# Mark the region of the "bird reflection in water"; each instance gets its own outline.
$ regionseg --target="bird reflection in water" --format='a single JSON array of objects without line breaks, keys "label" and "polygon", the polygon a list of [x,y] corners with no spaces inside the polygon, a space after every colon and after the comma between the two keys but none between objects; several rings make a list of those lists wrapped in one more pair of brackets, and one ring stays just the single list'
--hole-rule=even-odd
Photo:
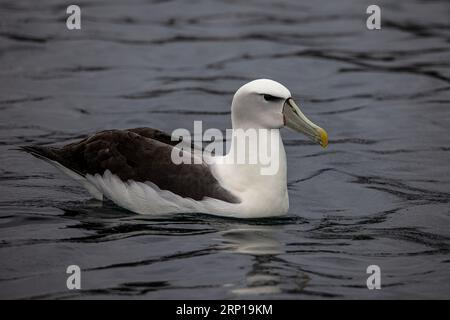
[{"label": "bird reflection in water", "polygon": [[252,259],[251,268],[246,274],[245,280],[238,284],[230,285],[232,294],[242,297],[251,297],[263,295],[266,297],[275,294],[279,297],[280,294],[301,293],[309,281],[309,277],[301,270],[301,267],[284,259],[285,250],[277,238],[283,231],[282,226],[274,226],[260,225],[256,226],[244,225],[240,227],[221,232],[222,238],[222,249],[235,253],[251,256]]}]

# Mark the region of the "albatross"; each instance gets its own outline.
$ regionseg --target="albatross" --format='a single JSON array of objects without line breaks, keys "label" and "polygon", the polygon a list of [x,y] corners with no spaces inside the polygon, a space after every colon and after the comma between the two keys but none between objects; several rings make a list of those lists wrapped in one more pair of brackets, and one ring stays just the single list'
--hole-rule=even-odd
[{"label": "albatross", "polygon": [[[220,156],[210,155],[209,161],[176,164],[171,158],[174,148],[178,148],[179,140],[173,139],[171,135],[153,128],[136,128],[124,130],[108,130],[98,132],[80,141],[59,147],[34,145],[20,147],[39,159],[45,160],[84,186],[91,195],[98,200],[109,199],[119,206],[139,214],[200,213],[240,218],[258,218],[285,215],[289,210],[289,201],[287,187],[287,172],[286,155],[280,133],[280,128],[287,127],[303,134],[323,147],[327,147],[328,139],[326,131],[309,120],[294,101],[289,90],[278,82],[267,79],[258,79],[245,84],[236,91],[231,104],[232,131],[253,129],[270,131],[271,135],[279,145],[269,156],[278,163],[277,170],[270,174],[261,174],[262,164],[259,160],[253,163],[230,161],[235,155],[236,146],[247,137],[240,135],[232,135],[230,151],[226,155]],[[249,145],[244,143],[244,152],[253,152]],[[182,152],[194,152],[190,151],[182,148]]]}]

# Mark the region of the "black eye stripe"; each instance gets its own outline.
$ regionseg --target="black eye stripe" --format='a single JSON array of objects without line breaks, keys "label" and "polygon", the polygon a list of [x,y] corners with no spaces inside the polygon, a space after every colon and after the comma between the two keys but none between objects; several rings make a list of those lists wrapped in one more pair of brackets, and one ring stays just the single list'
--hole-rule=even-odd
[{"label": "black eye stripe", "polygon": [[283,99],[283,98],[278,97],[266,94],[263,94],[264,99],[267,101],[275,101]]}]

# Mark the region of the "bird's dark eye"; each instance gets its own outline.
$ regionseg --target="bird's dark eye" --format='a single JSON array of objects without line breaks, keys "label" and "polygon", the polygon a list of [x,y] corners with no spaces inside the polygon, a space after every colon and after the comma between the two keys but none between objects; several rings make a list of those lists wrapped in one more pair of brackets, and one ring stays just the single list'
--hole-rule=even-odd
[{"label": "bird's dark eye", "polygon": [[267,101],[276,101],[282,99],[282,98],[266,94],[263,94],[263,98]]}]

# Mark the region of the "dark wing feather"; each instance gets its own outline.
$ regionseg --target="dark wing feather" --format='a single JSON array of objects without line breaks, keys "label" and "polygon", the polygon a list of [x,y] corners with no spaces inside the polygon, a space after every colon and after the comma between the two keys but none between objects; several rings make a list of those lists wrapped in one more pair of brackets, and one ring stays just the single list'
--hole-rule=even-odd
[{"label": "dark wing feather", "polygon": [[237,198],[221,186],[212,174],[206,164],[174,164],[171,159],[172,148],[180,141],[171,141],[170,136],[158,130],[147,128],[137,128],[126,130],[110,130],[100,132],[78,142],[58,148],[35,146],[29,146],[21,148],[38,157],[55,161],[68,168],[82,175],[91,174],[103,174],[107,169],[124,181],[152,182],[161,189],[170,191],[183,197],[187,197],[198,200],[208,197],[235,203],[240,202]]},{"label": "dark wing feather", "polygon": [[166,144],[174,146],[181,142],[181,139],[177,139],[173,141],[171,135],[168,134],[162,131],[156,129],[145,127],[138,127],[140,128],[127,129],[126,131],[132,132],[137,134],[143,137],[156,140]]},{"label": "dark wing feather", "polygon": [[[126,131],[134,132],[135,133],[144,137],[156,140],[172,146],[175,146],[184,140],[180,137],[173,137],[170,135],[162,131],[156,129],[145,127],[138,127],[140,128],[127,129]],[[193,149],[197,148],[203,151],[203,147],[195,144],[193,140],[191,143],[190,141],[190,148]],[[187,147],[187,142],[186,145]]]}]

